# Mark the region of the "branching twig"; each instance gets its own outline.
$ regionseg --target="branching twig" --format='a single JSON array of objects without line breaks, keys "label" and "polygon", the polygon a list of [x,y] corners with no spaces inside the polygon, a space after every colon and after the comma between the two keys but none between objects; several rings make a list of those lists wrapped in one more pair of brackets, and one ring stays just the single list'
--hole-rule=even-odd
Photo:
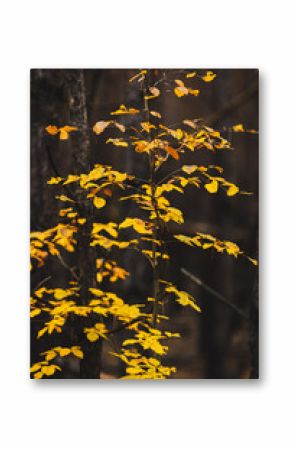
[{"label": "branching twig", "polygon": [[248,317],[246,313],[239,308],[234,304],[229,301],[222,295],[211,287],[206,284],[200,279],[184,268],[181,268],[181,272],[186,276],[192,281],[201,287],[212,295],[216,298],[221,302],[233,310],[246,320],[248,320]]}]

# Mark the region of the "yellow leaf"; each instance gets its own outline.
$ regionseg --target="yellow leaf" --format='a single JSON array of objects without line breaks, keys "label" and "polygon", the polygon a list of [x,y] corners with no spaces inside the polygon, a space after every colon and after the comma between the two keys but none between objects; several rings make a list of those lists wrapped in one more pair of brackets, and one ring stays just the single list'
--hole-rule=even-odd
[{"label": "yellow leaf", "polygon": [[84,355],[82,350],[78,347],[72,347],[71,350],[72,354],[81,359],[83,359]]},{"label": "yellow leaf", "polygon": [[98,135],[100,134],[108,127],[111,122],[112,121],[98,121],[100,122],[96,122],[93,128],[93,132]]},{"label": "yellow leaf", "polygon": [[30,372],[32,373],[37,371],[41,369],[41,364],[37,363],[35,364],[30,368]]},{"label": "yellow leaf", "polygon": [[117,110],[110,113],[112,115],[130,114],[135,114],[139,113],[139,110],[134,108],[128,108],[124,105],[122,104]]},{"label": "yellow leaf", "polygon": [[149,224],[142,220],[138,218],[131,218],[127,217],[119,226],[119,229],[131,227],[137,232],[141,234],[152,234],[152,230],[150,228],[150,224]]},{"label": "yellow leaf", "polygon": [[41,379],[43,377],[43,373],[40,371],[36,373],[35,372],[34,377],[36,379]]},{"label": "yellow leaf", "polygon": [[204,185],[205,189],[210,193],[216,193],[218,189],[218,182],[216,180],[212,180],[211,182]]},{"label": "yellow leaf", "polygon": [[50,125],[46,127],[45,130],[46,130],[48,134],[52,135],[56,135],[58,132],[58,128],[54,125]]},{"label": "yellow leaf", "polygon": [[37,338],[39,338],[45,334],[47,332],[47,328],[46,327],[42,328],[39,332],[38,331]]},{"label": "yellow leaf", "polygon": [[245,128],[244,128],[243,124],[237,124],[233,126],[232,129],[235,132],[245,132]]},{"label": "yellow leaf", "polygon": [[55,135],[59,133],[59,136],[60,140],[66,140],[69,138],[69,134],[70,132],[78,130],[78,128],[73,126],[68,126],[61,127],[59,128],[53,125],[50,125],[45,128],[48,134],[49,133],[51,135]]},{"label": "yellow leaf", "polygon": [[188,93],[195,96],[198,96],[200,92],[198,89],[192,89],[188,88]]},{"label": "yellow leaf", "polygon": [[150,130],[155,128],[157,127],[149,122],[141,122],[140,124],[143,130],[147,132],[148,134],[150,131]]},{"label": "yellow leaf", "polygon": [[201,77],[203,81],[208,82],[210,82],[214,80],[216,76],[216,74],[211,71],[207,71],[205,75]]},{"label": "yellow leaf", "polygon": [[30,312],[30,317],[32,318],[40,314],[41,313],[41,309],[37,308],[36,308]]},{"label": "yellow leaf", "polygon": [[188,174],[190,174],[194,172],[198,169],[198,166],[194,165],[186,165],[182,166],[182,171],[183,171]]},{"label": "yellow leaf", "polygon": [[55,196],[55,198],[61,201],[66,202],[70,202],[74,203],[75,201],[68,197],[64,195],[58,195],[60,196]]},{"label": "yellow leaf", "polygon": [[60,348],[59,351],[59,355],[62,357],[69,355],[71,351],[70,350],[69,348]]},{"label": "yellow leaf", "polygon": [[150,113],[151,115],[160,119],[161,118],[161,114],[158,112],[154,111],[150,111]]},{"label": "yellow leaf", "polygon": [[183,120],[183,123],[190,127],[194,129],[198,128],[197,127],[196,123],[192,120]]},{"label": "yellow leaf", "polygon": [[152,95],[148,95],[144,97],[145,99],[146,100],[153,99],[159,96],[160,94],[160,90],[158,88],[154,87],[150,87],[149,90],[150,91]]},{"label": "yellow leaf", "polygon": [[50,361],[54,359],[57,355],[57,353],[53,350],[49,350],[51,351],[47,351],[45,359],[47,360],[45,361]]},{"label": "yellow leaf", "polygon": [[232,196],[236,195],[239,191],[239,188],[235,185],[233,185],[235,184],[231,185],[227,191],[227,196]]},{"label": "yellow leaf", "polygon": [[51,365],[53,366],[44,366],[41,368],[41,372],[46,375],[49,376],[53,375],[54,374],[56,370],[55,366]]},{"label": "yellow leaf", "polygon": [[64,185],[74,182],[80,179],[80,176],[79,175],[75,175],[69,174],[64,183],[62,184]]},{"label": "yellow leaf", "polygon": [[187,73],[186,76],[186,78],[192,78],[196,76],[196,72],[190,72],[192,73]]},{"label": "yellow leaf", "polygon": [[55,184],[59,184],[62,180],[64,178],[58,177],[54,177],[50,178],[47,182],[47,184],[51,184],[49,185]]},{"label": "yellow leaf", "polygon": [[258,266],[258,261],[257,260],[252,258],[248,256],[247,257],[248,259],[253,265]]},{"label": "yellow leaf", "polygon": [[124,125],[119,123],[115,121],[114,123],[115,127],[117,127],[120,131],[124,133],[126,129]]},{"label": "yellow leaf", "polygon": [[177,97],[182,97],[186,95],[188,95],[188,89],[185,87],[179,87],[179,86],[174,88],[174,92]]},{"label": "yellow leaf", "polygon": [[110,138],[106,141],[107,145],[109,143],[111,143],[116,146],[123,147],[128,147],[128,143],[125,141],[121,139],[117,138]]},{"label": "yellow leaf", "polygon": [[100,197],[94,197],[93,203],[95,207],[99,209],[104,207],[106,203],[106,200]]},{"label": "yellow leaf", "polygon": [[87,339],[92,342],[94,342],[98,340],[99,339],[99,335],[97,333],[93,332],[89,332],[88,334],[87,332]]}]

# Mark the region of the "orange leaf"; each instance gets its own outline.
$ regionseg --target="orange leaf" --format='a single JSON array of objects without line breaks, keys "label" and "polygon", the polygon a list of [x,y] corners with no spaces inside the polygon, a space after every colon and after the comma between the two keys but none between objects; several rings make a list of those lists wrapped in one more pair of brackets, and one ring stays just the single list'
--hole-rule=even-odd
[{"label": "orange leaf", "polygon": [[173,148],[169,146],[167,146],[163,148],[173,157],[173,158],[177,160],[179,159],[179,155],[177,151]]}]

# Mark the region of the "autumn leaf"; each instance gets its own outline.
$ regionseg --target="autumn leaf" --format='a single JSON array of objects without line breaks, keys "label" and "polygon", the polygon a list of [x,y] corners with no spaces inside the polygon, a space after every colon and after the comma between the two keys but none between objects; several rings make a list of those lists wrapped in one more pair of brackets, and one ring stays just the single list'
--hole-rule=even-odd
[{"label": "autumn leaf", "polygon": [[117,138],[110,138],[106,141],[107,145],[109,143],[111,143],[116,146],[123,147],[128,147],[128,143],[125,141],[121,139]]},{"label": "autumn leaf", "polygon": [[218,182],[216,180],[212,180],[211,182],[204,185],[205,189],[210,193],[216,193],[218,189]]},{"label": "autumn leaf", "polygon": [[237,186],[233,184],[234,185],[231,185],[227,191],[227,196],[232,196],[236,195],[239,191],[239,187],[237,187]]},{"label": "autumn leaf", "polygon": [[73,126],[65,125],[67,126],[61,127],[59,128],[54,125],[50,125],[45,128],[46,132],[51,135],[55,135],[59,134],[60,141],[61,140],[66,140],[69,138],[69,134],[73,131],[77,131],[78,129],[77,127]]},{"label": "autumn leaf", "polygon": [[178,153],[175,149],[170,146],[165,146],[164,148],[166,152],[170,154],[174,159],[178,160],[180,158]]},{"label": "autumn leaf", "polygon": [[161,114],[158,112],[154,111],[150,111],[150,113],[151,115],[160,119],[161,118]]},{"label": "autumn leaf", "polygon": [[126,129],[126,127],[122,124],[118,122],[114,121],[113,124],[114,122],[114,126],[122,132],[124,133]]},{"label": "autumn leaf", "polygon": [[216,76],[216,74],[211,71],[207,71],[205,75],[201,77],[204,82],[210,82],[214,80]]},{"label": "autumn leaf", "polygon": [[197,126],[194,120],[190,120],[186,119],[188,120],[183,120],[183,123],[188,126],[194,129],[198,128],[197,127]]},{"label": "autumn leaf", "polygon": [[160,94],[160,90],[158,88],[154,87],[150,87],[149,90],[150,91],[152,95],[147,95],[143,98],[146,100],[154,99],[155,98],[159,96]]},{"label": "autumn leaf", "polygon": [[95,196],[97,197],[94,197],[93,203],[95,207],[99,209],[104,207],[106,203],[106,200],[103,198],[99,197]]},{"label": "autumn leaf", "polygon": [[187,73],[186,76],[186,78],[192,78],[196,76],[196,72],[190,72],[192,73]]},{"label": "autumn leaf", "polygon": [[174,92],[177,97],[182,97],[186,95],[188,95],[188,90],[184,85],[184,83],[180,80],[175,80],[175,82],[177,85],[178,86],[174,88]]},{"label": "autumn leaf", "polygon": [[70,202],[74,203],[75,201],[68,197],[64,195],[57,195],[59,196],[55,196],[55,198],[61,201],[66,202]]},{"label": "autumn leaf", "polygon": [[139,113],[139,110],[134,108],[128,108],[124,105],[122,104],[117,110],[110,113],[110,115],[114,115],[129,114],[135,114]]},{"label": "autumn leaf", "polygon": [[232,129],[235,132],[245,132],[245,128],[244,128],[243,124],[237,124],[233,126]]},{"label": "autumn leaf", "polygon": [[50,178],[47,182],[47,184],[51,185],[56,184],[58,184],[64,179],[60,177],[54,177]]},{"label": "autumn leaf", "polygon": [[194,172],[198,169],[198,166],[196,165],[186,165],[182,166],[182,171],[183,171],[188,174],[192,174]]},{"label": "autumn leaf", "polygon": [[96,122],[93,128],[93,132],[98,135],[99,135],[110,125],[111,121],[98,121],[100,122]]},{"label": "autumn leaf", "polygon": [[148,152],[148,142],[144,140],[141,140],[133,142],[133,144],[135,147],[135,151],[139,153]]}]

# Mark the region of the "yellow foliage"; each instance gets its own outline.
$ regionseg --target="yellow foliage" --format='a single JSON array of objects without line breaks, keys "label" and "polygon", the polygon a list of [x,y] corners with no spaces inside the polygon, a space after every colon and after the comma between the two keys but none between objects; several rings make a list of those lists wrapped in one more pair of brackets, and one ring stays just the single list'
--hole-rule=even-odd
[{"label": "yellow foliage", "polygon": [[104,207],[106,204],[106,200],[103,198],[95,196],[93,202],[94,206],[99,209]]},{"label": "yellow foliage", "polygon": [[111,143],[116,146],[123,147],[128,147],[128,142],[125,141],[125,140],[118,138],[109,138],[108,140],[107,138],[106,144]]},{"label": "yellow foliage", "polygon": [[100,122],[96,122],[93,128],[93,132],[98,135],[99,135],[113,122],[111,121],[98,121]]},{"label": "yellow foliage", "polygon": [[138,109],[132,108],[128,108],[124,105],[122,104],[117,110],[110,113],[112,115],[132,114],[136,114],[140,112]]},{"label": "yellow foliage", "polygon": [[78,129],[77,127],[73,126],[69,126],[59,127],[59,128],[54,125],[50,125],[45,128],[46,132],[51,135],[55,135],[59,134],[59,139],[62,140],[66,140],[69,138],[69,134],[74,131],[77,131]]},{"label": "yellow foliage", "polygon": [[152,224],[146,222],[141,219],[137,218],[131,218],[127,217],[119,226],[119,229],[131,227],[138,233],[141,234],[152,234]]},{"label": "yellow foliage", "polygon": [[214,80],[216,76],[216,74],[211,71],[207,71],[205,75],[201,77],[203,81],[208,82],[210,82]]},{"label": "yellow foliage", "polygon": [[170,283],[170,285],[166,286],[165,291],[169,293],[173,293],[175,296],[178,303],[183,306],[188,306],[192,308],[197,312],[201,312],[200,308],[197,304],[195,299],[189,294],[187,292],[178,290],[174,285]]}]

